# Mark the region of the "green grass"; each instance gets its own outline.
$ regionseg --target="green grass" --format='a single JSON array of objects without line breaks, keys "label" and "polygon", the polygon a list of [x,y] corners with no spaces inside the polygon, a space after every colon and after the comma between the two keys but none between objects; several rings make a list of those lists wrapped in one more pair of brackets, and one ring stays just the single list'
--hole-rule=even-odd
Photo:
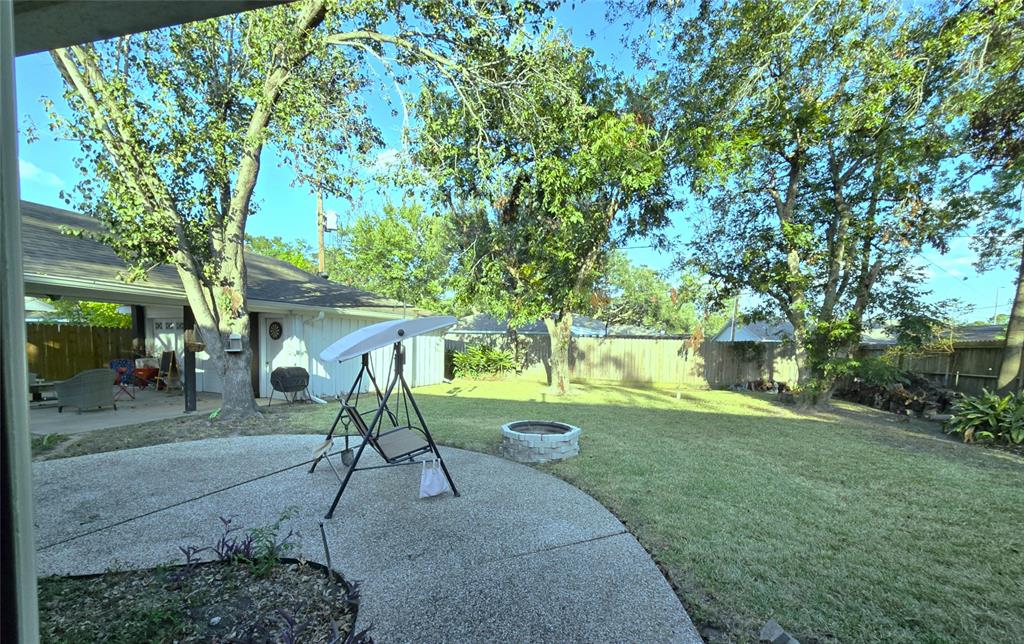
[{"label": "green grass", "polygon": [[[439,443],[491,453],[498,452],[501,423],[519,419],[561,420],[583,427],[579,457],[543,468],[585,490],[618,515],[663,568],[696,621],[739,641],[755,640],[763,622],[773,617],[801,641],[900,641],[905,642],[1024,641],[1024,460],[1006,452],[956,443],[924,423],[898,423],[892,415],[842,403],[833,414],[801,414],[773,403],[770,397],[719,391],[683,390],[678,401],[671,390],[579,385],[571,396],[556,398],[535,381],[459,381],[417,389],[417,398]],[[280,407],[256,421],[234,426],[194,419],[78,435],[53,457],[213,436],[268,433],[320,433],[338,409],[335,405]]]},{"label": "green grass", "polygon": [[726,392],[684,391],[678,401],[670,391],[581,385],[568,399],[555,398],[531,381],[457,383],[418,389],[417,397],[440,442],[490,453],[498,449],[500,424],[515,419],[552,419],[582,426],[580,457],[544,468],[585,490],[617,514],[663,567],[697,622],[725,631],[730,639],[755,640],[763,622],[773,617],[801,641],[1024,641],[1024,461],[999,451],[962,445],[895,422],[891,415],[839,411],[837,415],[802,415],[755,396]]}]

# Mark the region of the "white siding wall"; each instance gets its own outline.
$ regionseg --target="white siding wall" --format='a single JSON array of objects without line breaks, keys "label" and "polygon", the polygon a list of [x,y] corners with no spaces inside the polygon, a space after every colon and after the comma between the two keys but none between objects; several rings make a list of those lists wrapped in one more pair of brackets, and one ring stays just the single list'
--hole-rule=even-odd
[{"label": "white siding wall", "polygon": [[[332,397],[346,394],[359,369],[360,361],[356,359],[341,363],[323,364],[317,357],[323,349],[345,335],[380,320],[330,315],[318,320],[315,315],[261,314],[259,324],[250,333],[260,333],[261,347],[266,347],[266,318],[282,319],[284,339],[282,353],[276,361],[276,365],[305,367],[310,373],[310,392],[319,397]],[[440,334],[416,337],[405,343],[407,354],[406,377],[412,387],[441,383],[444,370],[444,340]],[[168,321],[182,322],[182,309],[174,307],[146,307],[147,350],[150,355],[159,356],[160,351],[174,349],[178,354],[179,366],[183,359],[183,332],[178,330],[155,329],[155,322],[160,321],[164,327]],[[197,391],[221,393],[220,377],[207,367],[207,353],[197,353]],[[375,350],[371,355],[371,363],[379,385],[383,388],[392,371],[391,347]],[[266,355],[256,355],[252,358],[263,366],[267,359]],[[369,382],[364,382],[363,391],[367,390]]]},{"label": "white siding wall", "polygon": [[[293,346],[286,342],[286,348],[295,347],[289,351],[292,364],[306,367],[311,376],[310,389],[313,394],[321,397],[345,395],[360,367],[360,361],[355,359],[341,363],[324,364],[317,357],[322,350],[340,338],[359,328],[375,323],[380,320],[334,316],[328,316],[318,321],[315,316],[293,316]],[[406,342],[407,360],[406,377],[412,387],[442,382],[443,376],[444,344],[443,336],[418,337]],[[379,385],[383,388],[392,370],[391,346],[371,352],[371,364]],[[290,329],[286,323],[286,333]]]},{"label": "white siding wall", "polygon": [[[181,307],[169,307],[147,306],[145,310],[146,318],[146,351],[149,356],[158,358],[163,351],[171,350],[176,351],[179,369],[183,371],[184,348],[183,311]],[[207,353],[201,352],[196,354],[197,361],[196,372],[196,381],[197,391],[221,392],[219,376],[207,368],[206,361]]]}]

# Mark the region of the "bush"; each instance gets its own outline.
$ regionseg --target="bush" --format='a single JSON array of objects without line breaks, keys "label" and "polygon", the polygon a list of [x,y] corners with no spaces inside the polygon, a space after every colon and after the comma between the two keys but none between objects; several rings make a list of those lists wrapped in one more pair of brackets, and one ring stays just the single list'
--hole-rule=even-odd
[{"label": "bush", "polygon": [[859,361],[854,374],[867,385],[877,387],[889,387],[898,383],[906,385],[910,382],[905,372],[884,358],[872,357]]},{"label": "bush", "polygon": [[484,375],[498,375],[506,373],[515,369],[515,360],[511,351],[480,345],[473,345],[460,352],[456,352],[453,356],[453,364],[455,376],[476,377]]},{"label": "bush", "polygon": [[953,415],[946,423],[946,433],[962,434],[965,443],[978,439],[1001,443],[1018,445],[1024,443],[1024,393],[1010,394],[1002,396],[984,390],[982,395],[965,397],[954,404]]}]

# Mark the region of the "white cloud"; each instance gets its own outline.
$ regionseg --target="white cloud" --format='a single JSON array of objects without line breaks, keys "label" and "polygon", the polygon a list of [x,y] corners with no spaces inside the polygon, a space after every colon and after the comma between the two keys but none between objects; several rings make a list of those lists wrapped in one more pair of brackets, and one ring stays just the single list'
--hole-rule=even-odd
[{"label": "white cloud", "polygon": [[22,180],[32,182],[42,186],[60,189],[64,187],[64,182],[55,174],[45,170],[28,161],[19,158],[19,172]]},{"label": "white cloud", "polygon": [[386,171],[401,161],[401,153],[398,149],[389,148],[377,154],[372,168],[376,171]]}]

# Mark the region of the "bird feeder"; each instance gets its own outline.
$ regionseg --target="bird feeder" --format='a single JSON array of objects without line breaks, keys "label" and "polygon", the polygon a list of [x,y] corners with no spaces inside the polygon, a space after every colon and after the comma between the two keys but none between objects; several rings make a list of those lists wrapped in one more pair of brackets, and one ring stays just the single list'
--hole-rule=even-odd
[{"label": "bird feeder", "polygon": [[225,352],[232,353],[239,353],[243,351],[241,335],[237,333],[231,333],[228,337],[227,346],[226,344]]}]

